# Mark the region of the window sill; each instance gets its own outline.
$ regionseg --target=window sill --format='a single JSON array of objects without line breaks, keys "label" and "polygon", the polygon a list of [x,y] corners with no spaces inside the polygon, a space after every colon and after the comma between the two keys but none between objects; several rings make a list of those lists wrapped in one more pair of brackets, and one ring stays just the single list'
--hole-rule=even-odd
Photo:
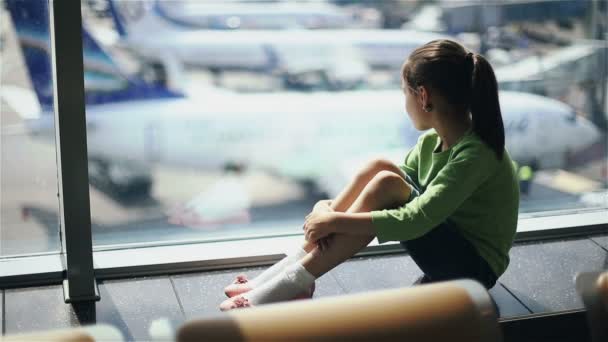
[{"label": "window sill", "polygon": [[[198,243],[132,248],[119,248],[94,251],[95,276],[98,280],[179,273],[272,264],[283,257],[284,252],[300,245],[302,241],[302,235],[262,238],[255,238],[244,240]],[[556,212],[549,216],[539,215],[519,218],[516,241],[524,241],[573,237],[608,232],[608,209],[580,212]],[[45,255],[0,259],[0,288],[62,283],[64,275],[63,258],[60,254]],[[404,252],[399,243],[387,243],[380,245],[375,240],[357,256]]]}]

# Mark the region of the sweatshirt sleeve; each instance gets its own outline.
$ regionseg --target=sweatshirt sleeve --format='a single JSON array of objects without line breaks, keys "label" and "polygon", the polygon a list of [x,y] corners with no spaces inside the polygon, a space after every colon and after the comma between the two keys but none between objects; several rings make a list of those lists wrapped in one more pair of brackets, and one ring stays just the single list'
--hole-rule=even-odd
[{"label": "sweatshirt sleeve", "polygon": [[407,154],[403,164],[399,168],[408,175],[414,182],[418,183],[418,170],[419,148],[419,144],[416,144]]},{"label": "sweatshirt sleeve", "polygon": [[493,151],[475,144],[466,144],[453,152],[451,158],[428,185],[424,193],[399,208],[386,210],[372,211],[372,221],[376,228],[378,241],[382,243],[389,241],[406,241],[420,237],[447,219],[494,171],[498,163]]}]

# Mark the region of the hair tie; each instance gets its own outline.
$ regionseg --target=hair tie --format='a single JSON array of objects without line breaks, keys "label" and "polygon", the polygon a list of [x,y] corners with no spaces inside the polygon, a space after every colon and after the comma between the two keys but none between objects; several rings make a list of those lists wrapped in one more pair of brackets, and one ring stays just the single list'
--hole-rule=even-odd
[{"label": "hair tie", "polygon": [[474,62],[473,58],[474,56],[474,54],[470,52],[468,52],[465,57],[465,58],[468,62],[469,59],[471,62]]},{"label": "hair tie", "polygon": [[473,75],[475,67],[474,54],[470,52],[468,52],[465,56],[465,66],[469,75]]}]

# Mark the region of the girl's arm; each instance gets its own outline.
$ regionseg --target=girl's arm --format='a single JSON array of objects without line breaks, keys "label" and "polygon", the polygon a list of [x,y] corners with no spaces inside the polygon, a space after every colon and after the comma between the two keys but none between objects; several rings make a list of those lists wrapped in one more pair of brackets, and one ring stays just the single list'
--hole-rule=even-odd
[{"label": "girl's arm", "polygon": [[336,233],[355,235],[376,235],[376,229],[372,222],[372,217],[371,212],[365,212],[363,213],[336,213],[333,222],[334,229]]},{"label": "girl's arm", "polygon": [[[420,155],[419,147],[420,143],[417,143],[407,154],[403,164],[398,167],[411,178],[414,182],[418,183],[419,153]],[[421,136],[418,141],[420,142],[422,138]]]},{"label": "girl's arm", "polygon": [[370,212],[362,213],[327,212],[312,212],[307,218],[304,227],[306,240],[310,242],[315,242],[328,236],[334,233],[355,235],[376,236],[376,230],[372,222],[372,217]]}]

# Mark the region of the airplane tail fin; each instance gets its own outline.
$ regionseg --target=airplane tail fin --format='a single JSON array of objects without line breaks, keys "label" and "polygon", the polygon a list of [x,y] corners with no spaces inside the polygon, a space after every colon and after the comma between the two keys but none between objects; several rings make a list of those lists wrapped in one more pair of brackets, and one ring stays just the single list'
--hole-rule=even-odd
[{"label": "airplane tail fin", "polygon": [[51,51],[49,27],[48,0],[6,0],[6,4],[13,21],[19,44],[21,48],[28,71],[31,82],[43,112],[49,112],[53,105],[53,89],[51,59]]},{"label": "airplane tail fin", "polygon": [[[43,112],[48,113],[53,106],[53,84],[48,6],[48,0],[5,0],[17,33],[19,44],[22,50],[30,78]],[[173,97],[181,95],[167,89],[166,85],[159,83],[150,84],[137,75],[125,75],[116,62],[98,43],[84,26],[82,30],[84,67],[85,100],[88,105],[139,99],[165,97]]]},{"label": "airplane tail fin", "polygon": [[127,32],[126,33],[126,28],[124,23],[118,12],[117,5],[111,0],[109,0],[108,5],[109,3],[109,11],[114,23],[114,26],[117,33],[122,37],[126,36]]}]

